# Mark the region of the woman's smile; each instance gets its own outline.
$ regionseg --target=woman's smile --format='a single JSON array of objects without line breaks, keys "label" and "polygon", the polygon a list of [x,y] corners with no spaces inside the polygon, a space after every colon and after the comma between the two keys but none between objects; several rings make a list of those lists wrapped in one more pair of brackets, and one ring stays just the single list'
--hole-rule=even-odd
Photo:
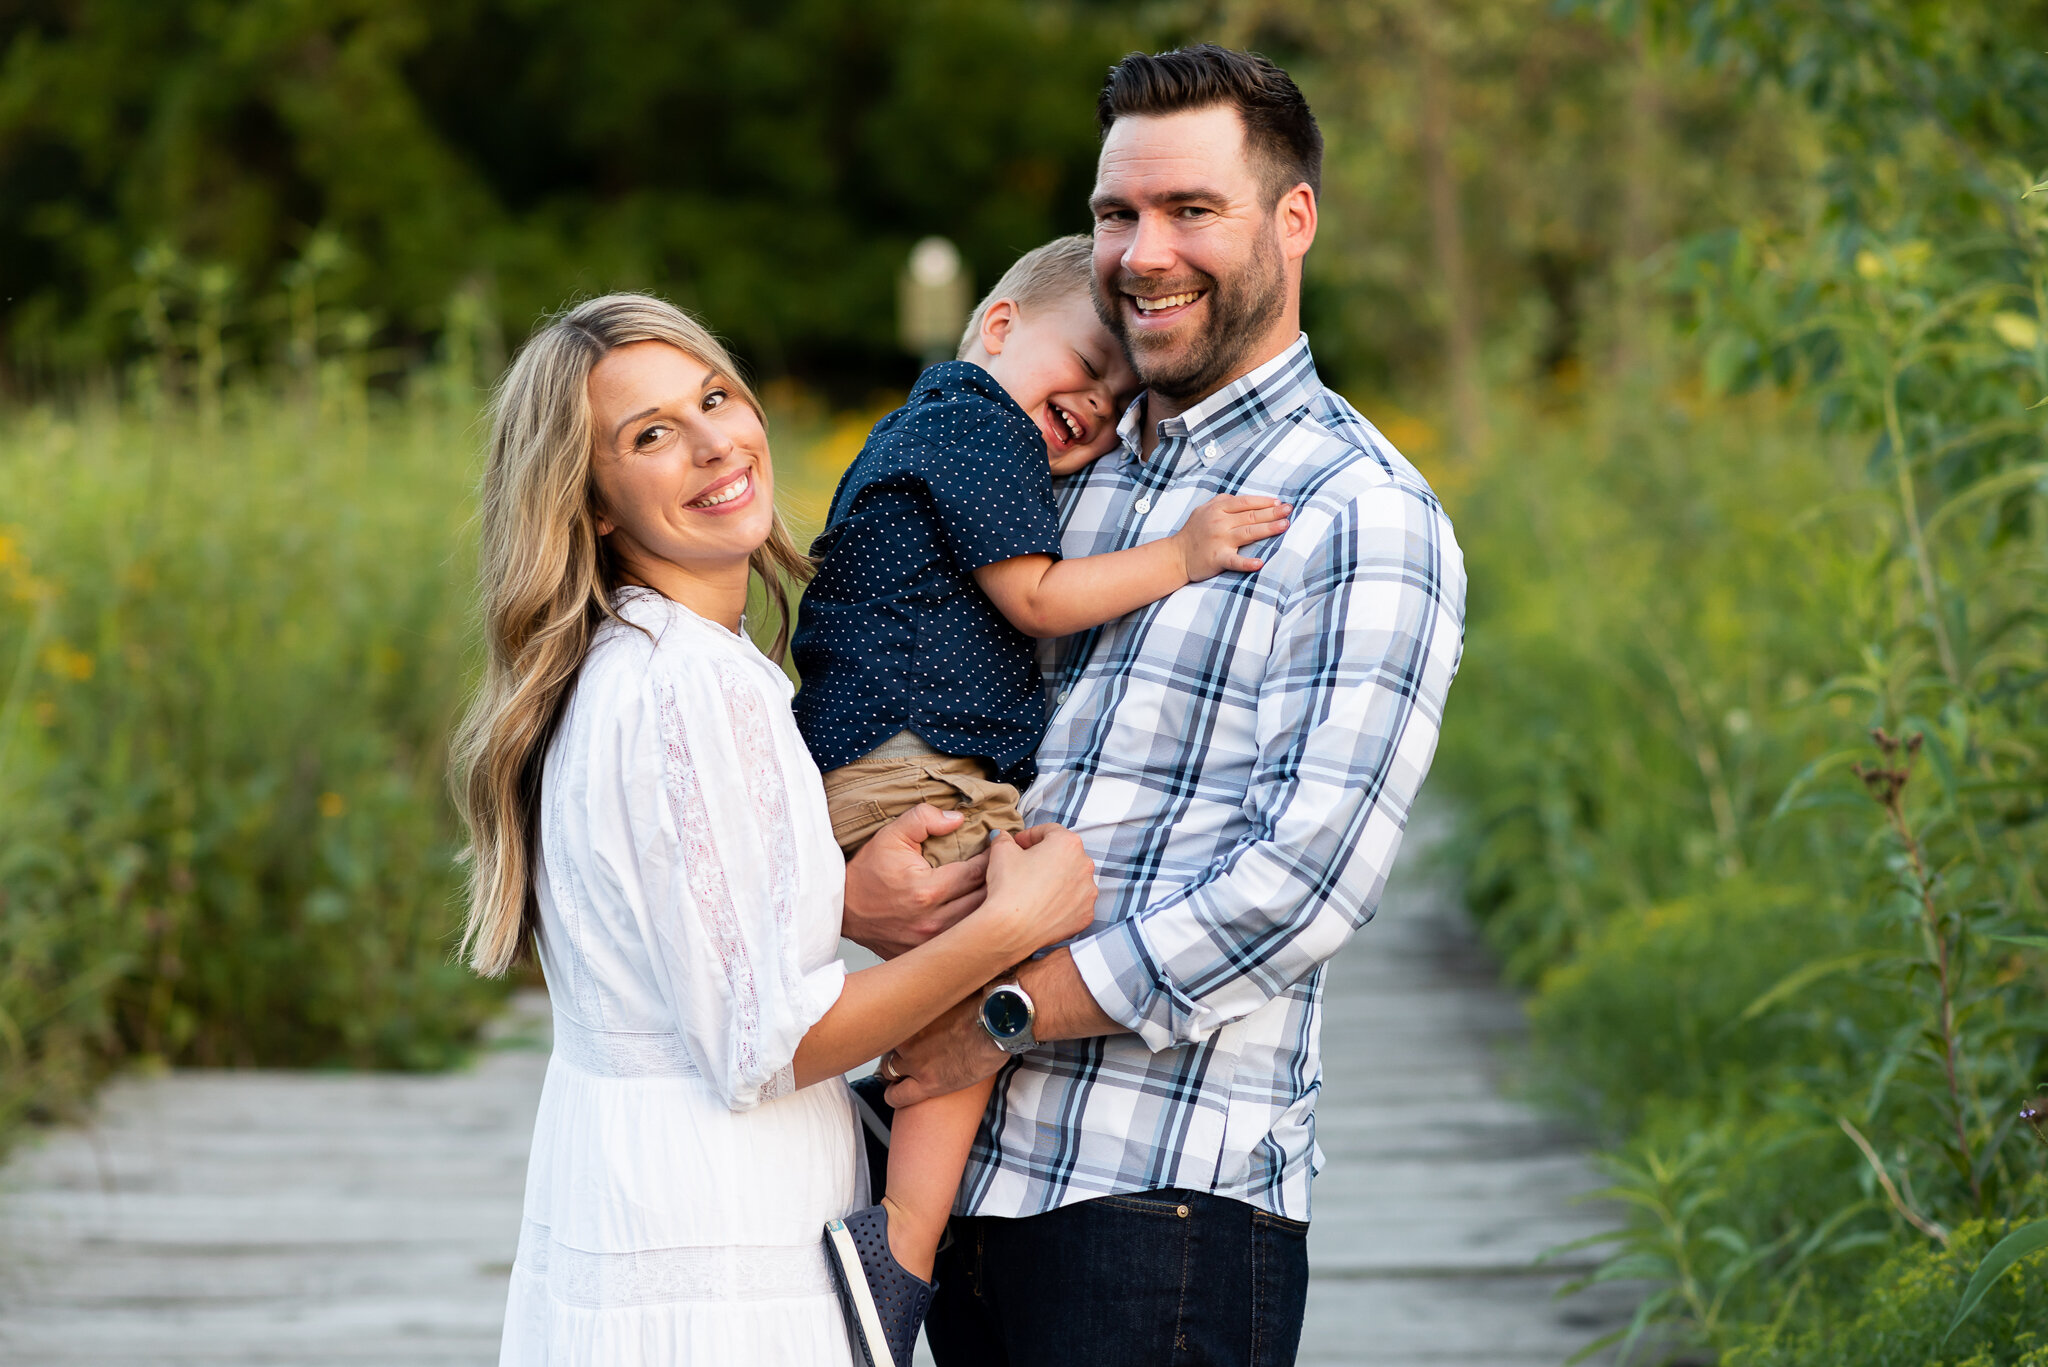
[{"label": "woman's smile", "polygon": [[739,511],[752,502],[756,486],[753,469],[749,466],[715,482],[702,495],[684,505],[691,510],[716,515],[724,515]]}]

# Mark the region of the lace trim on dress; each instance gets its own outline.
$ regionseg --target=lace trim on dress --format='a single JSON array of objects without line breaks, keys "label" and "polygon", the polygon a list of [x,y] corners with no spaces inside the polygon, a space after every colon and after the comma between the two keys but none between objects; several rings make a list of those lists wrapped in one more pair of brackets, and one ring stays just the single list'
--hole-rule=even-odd
[{"label": "lace trim on dress", "polygon": [[821,1243],[792,1246],[768,1245],[705,1245],[616,1253],[593,1253],[553,1242],[549,1228],[527,1219],[522,1225],[515,1267],[545,1280],[551,1300],[582,1308],[603,1309],[686,1301],[723,1301],[797,1298],[835,1295]]},{"label": "lace trim on dress", "polygon": [[666,795],[681,846],[681,859],[691,894],[731,992],[734,1005],[735,1085],[743,1086],[760,1075],[756,1043],[760,1028],[761,1012],[755,973],[741,929],[738,909],[711,834],[711,824],[700,779],[689,746],[673,683],[663,678],[657,685],[660,722],[666,757]]},{"label": "lace trim on dress", "polygon": [[605,1031],[591,1028],[558,1012],[554,1017],[553,1054],[589,1075],[619,1078],[650,1077],[702,1077],[680,1034],[671,1033]]},{"label": "lace trim on dress", "polygon": [[[768,851],[770,900],[777,935],[784,946],[795,944],[796,843],[783,771],[759,692],[723,663],[716,671],[733,724],[747,791]],[[802,976],[797,970],[794,954],[778,955],[783,990],[788,1001],[803,1002]],[[793,1066],[779,1071],[762,1091],[764,1101],[794,1091]]]},{"label": "lace trim on dress", "polygon": [[558,790],[545,805],[544,851],[552,850],[557,854],[554,859],[543,858],[542,862],[570,943],[563,949],[570,977],[569,997],[579,1008],[597,1013],[602,1019],[602,1004],[589,980],[589,970],[584,955],[584,890],[574,859],[567,856],[567,842],[563,827],[563,801]]}]

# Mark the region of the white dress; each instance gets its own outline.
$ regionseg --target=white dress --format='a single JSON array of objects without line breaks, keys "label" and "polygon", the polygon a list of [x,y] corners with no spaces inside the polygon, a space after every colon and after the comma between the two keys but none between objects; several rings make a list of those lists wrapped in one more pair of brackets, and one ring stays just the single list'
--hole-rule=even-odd
[{"label": "white dress", "polygon": [[823,1223],[865,1204],[866,1183],[848,1091],[839,1078],[796,1090],[791,1065],[798,1041],[838,998],[846,972],[837,957],[845,863],[831,835],[820,776],[792,720],[788,679],[747,640],[649,591],[625,591],[620,614],[653,637],[609,623],[594,642],[546,757],[539,815],[541,958],[553,1003],[555,1042],[539,1109],[501,1353],[503,1367],[636,1367],[640,1364],[850,1364],[849,1343],[820,1244]]}]

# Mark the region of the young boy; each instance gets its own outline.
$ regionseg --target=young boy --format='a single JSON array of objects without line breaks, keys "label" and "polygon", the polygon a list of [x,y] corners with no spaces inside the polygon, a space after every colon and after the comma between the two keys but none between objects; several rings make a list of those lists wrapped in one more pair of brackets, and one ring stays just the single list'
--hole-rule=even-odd
[{"label": "young boy", "polygon": [[[906,404],[880,421],[836,489],[826,529],[812,549],[822,566],[804,596],[793,652],[802,680],[795,715],[823,775],[835,836],[849,858],[885,824],[921,801],[965,815],[958,831],[925,842],[933,866],[973,856],[995,830],[1019,831],[1018,793],[1034,778],[1033,754],[1045,728],[1045,706],[1030,637],[1056,637],[1099,625],[1217,573],[1261,568],[1239,548],[1285,531],[1289,509],[1266,497],[1218,496],[1199,508],[1174,536],[1114,553],[1062,561],[1051,478],[1074,473],[1118,446],[1117,421],[1136,393],[1136,377],[1090,302],[1091,239],[1062,237],[1019,258],[973,314],[956,359],[922,374]],[[929,1301],[932,1267],[992,1082],[906,1108],[894,1117],[882,1202],[827,1226],[827,1251],[868,1367],[905,1366]]]}]

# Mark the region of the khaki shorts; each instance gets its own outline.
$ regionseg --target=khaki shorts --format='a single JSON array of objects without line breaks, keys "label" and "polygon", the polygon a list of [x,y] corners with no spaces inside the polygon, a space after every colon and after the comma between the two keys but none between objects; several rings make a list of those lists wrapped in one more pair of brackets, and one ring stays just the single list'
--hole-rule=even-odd
[{"label": "khaki shorts", "polygon": [[1013,786],[991,780],[986,764],[974,758],[937,755],[866,757],[823,774],[824,786],[835,838],[849,860],[886,824],[919,803],[964,812],[966,819],[956,831],[928,839],[923,848],[925,859],[934,867],[966,859],[982,851],[993,830],[1015,833],[1024,827],[1018,808],[1019,793]]}]

